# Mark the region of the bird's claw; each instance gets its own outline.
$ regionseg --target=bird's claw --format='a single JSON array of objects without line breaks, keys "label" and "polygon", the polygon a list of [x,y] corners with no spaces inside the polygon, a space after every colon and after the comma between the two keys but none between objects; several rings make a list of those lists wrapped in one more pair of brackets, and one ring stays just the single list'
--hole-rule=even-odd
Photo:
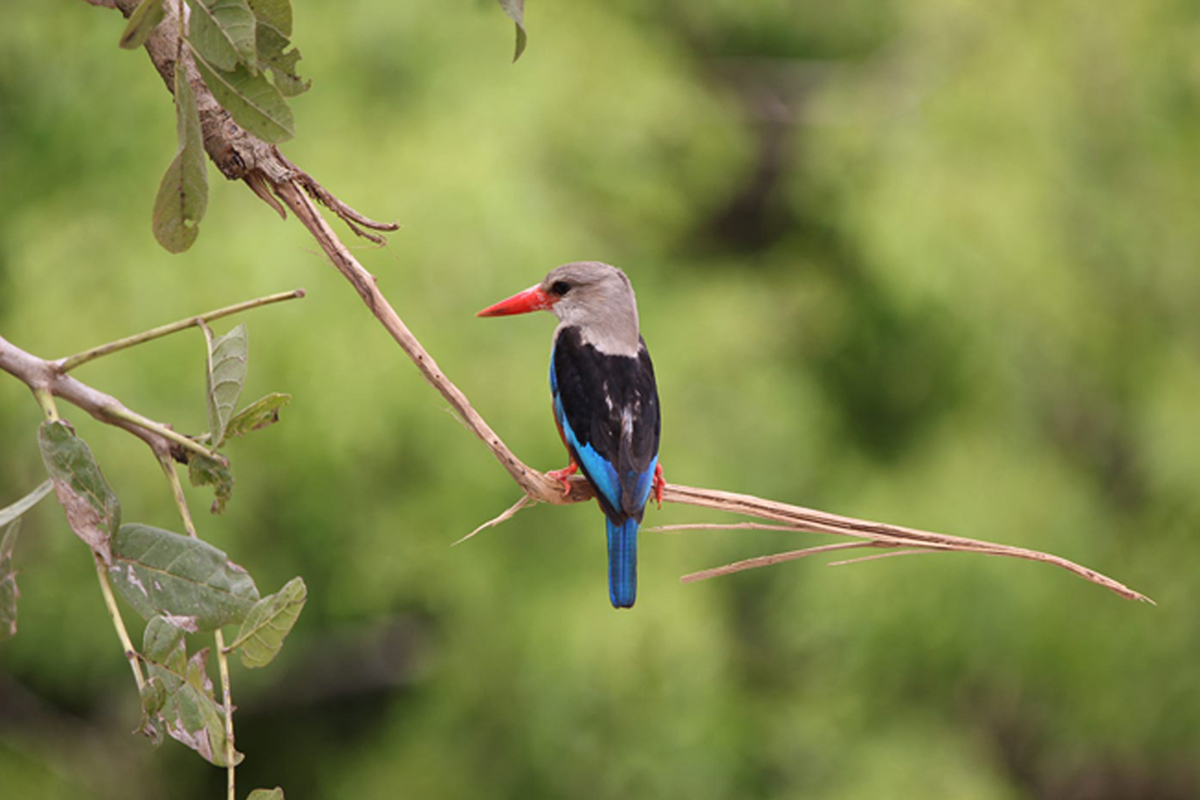
[{"label": "bird's claw", "polygon": [[562,494],[565,496],[569,495],[571,490],[569,477],[578,470],[578,465],[573,459],[566,468],[550,471],[546,473],[547,477],[559,481],[562,486]]},{"label": "bird's claw", "polygon": [[658,509],[661,510],[663,495],[665,484],[662,465],[660,463],[656,464],[653,480],[653,492]]}]

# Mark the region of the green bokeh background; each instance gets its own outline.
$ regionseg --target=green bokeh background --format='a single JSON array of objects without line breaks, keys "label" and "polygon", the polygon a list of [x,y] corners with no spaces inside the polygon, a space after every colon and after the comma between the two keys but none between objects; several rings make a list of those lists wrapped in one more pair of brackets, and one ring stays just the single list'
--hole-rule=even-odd
[{"label": "green bokeh background", "polygon": [[[296,39],[314,89],[293,102],[299,136],[283,150],[354,207],[404,225],[383,250],[351,242],[408,324],[504,439],[533,466],[563,466],[545,384],[552,319],[475,320],[472,313],[572,259],[602,259],[624,267],[635,283],[664,403],[663,459],[669,480],[1062,553],[1151,594],[1159,606],[1136,605],[1049,566],[972,556],[928,555],[833,568],[811,559],[684,587],[678,576],[729,561],[821,542],[817,536],[741,531],[643,535],[638,608],[621,614],[608,607],[602,519],[594,506],[535,508],[455,549],[449,544],[517,499],[514,484],[423,381],[301,229],[210,169],[210,209],[192,251],[171,257],[154,243],[149,222],[157,181],[176,148],[170,99],[143,53],[117,50],[120,15],[72,0],[7,7],[0,48],[0,333],[28,351],[52,358],[224,304],[302,286],[308,299],[246,314],[252,345],[247,400],[274,390],[295,395],[281,425],[230,445],[237,490],[225,516],[200,518],[201,534],[250,570],[266,593],[303,574],[311,600],[278,661],[265,671],[233,670],[243,789],[281,784],[292,798],[1069,798],[1073,800],[1200,797],[1200,498],[1200,5],[1184,0],[1111,4],[915,2],[529,0],[530,50],[512,67],[512,28],[494,2],[296,2]],[[138,698],[101,603],[90,557],[49,501],[26,518],[19,543],[20,635],[0,645],[0,796],[18,798],[221,798],[224,775],[172,741],[156,751],[134,736]],[[202,337],[192,331],[84,366],[78,377],[185,431],[205,428]],[[178,528],[167,487],[144,445],[68,409],[121,499],[126,520]],[[22,384],[0,375],[0,505],[43,480],[35,435],[41,412]],[[721,519],[684,507],[648,512],[648,524]],[[210,499],[188,490],[198,513]]]}]

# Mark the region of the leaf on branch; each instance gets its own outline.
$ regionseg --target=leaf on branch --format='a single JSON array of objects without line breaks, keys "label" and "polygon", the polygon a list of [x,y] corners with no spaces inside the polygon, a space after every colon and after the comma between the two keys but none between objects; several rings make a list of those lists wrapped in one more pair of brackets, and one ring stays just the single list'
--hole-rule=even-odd
[{"label": "leaf on branch", "polygon": [[209,511],[214,514],[222,514],[231,497],[233,488],[233,479],[228,462],[223,457],[216,459],[199,454],[189,453],[188,464],[189,480],[194,487],[213,486],[215,497]]},{"label": "leaf on branch", "polygon": [[[194,750],[213,765],[224,767],[229,765],[226,759],[226,738],[223,715],[225,711],[210,695],[185,682],[168,700],[163,715],[167,723],[167,733],[177,741]],[[234,765],[243,761],[245,755],[234,750]]]},{"label": "leaf on branch", "polygon": [[159,617],[151,619],[144,633],[142,655],[146,662],[150,680],[157,680],[162,686],[167,696],[177,691],[184,682],[188,663],[184,633]]},{"label": "leaf on branch", "polygon": [[[172,737],[197,752],[208,761],[218,766],[226,766],[226,736],[224,722],[225,709],[214,700],[212,683],[207,674],[208,648],[203,649],[188,659],[182,643],[173,654],[171,665],[150,665],[150,672],[154,677],[162,679],[166,693],[166,699],[159,712],[158,718]],[[240,763],[244,756],[235,751],[234,764]]]},{"label": "leaf on branch", "polygon": [[244,667],[252,668],[265,667],[273,660],[282,647],[284,640],[293,627],[307,600],[307,586],[300,576],[291,580],[277,593],[261,599],[246,616],[234,641],[226,649],[226,653],[238,649]]},{"label": "leaf on branch", "polygon": [[525,50],[527,37],[524,22],[524,0],[498,0],[505,13],[514,21],[516,28],[516,41],[513,62],[515,63]]},{"label": "leaf on branch", "polygon": [[264,141],[273,144],[284,142],[294,137],[294,122],[292,113],[280,91],[263,74],[253,74],[242,64],[232,71],[223,70],[206,62],[193,48],[196,64],[207,85],[221,106],[231,114],[236,122],[248,131]]},{"label": "leaf on branch", "polygon": [[261,22],[258,26],[258,47],[259,67],[263,70],[270,70],[275,86],[284,97],[292,97],[307,91],[311,86],[311,82],[300,78],[297,73],[296,64],[302,57],[298,49],[287,50],[291,43],[287,36],[271,25]]},{"label": "leaf on branch", "polygon": [[187,250],[197,238],[199,225],[205,213],[208,193],[205,155],[197,105],[184,69],[176,69],[175,74],[175,100],[177,112],[177,129],[178,149],[160,184],[153,211],[153,228],[156,239],[168,252],[179,253]]},{"label": "leaf on branch", "polygon": [[112,563],[108,572],[126,600],[147,620],[160,615],[194,618],[197,630],[210,631],[225,625],[240,623],[260,597],[253,580],[243,568],[229,561],[225,553],[201,540],[140,524],[122,525],[112,542]]},{"label": "leaf on branch", "polygon": [[210,514],[222,514],[232,496],[233,480],[227,461],[223,458],[216,459],[197,454],[189,454],[188,465],[189,482],[196,487],[209,486],[213,487],[215,497],[210,507]]},{"label": "leaf on branch", "polygon": [[249,5],[259,23],[273,28],[285,37],[290,37],[292,33],[293,15],[290,0],[248,0]]},{"label": "leaf on branch", "polygon": [[242,436],[259,429],[267,427],[278,422],[280,410],[290,402],[291,395],[283,393],[272,393],[245,407],[231,418],[226,429],[226,438]]},{"label": "leaf on branch", "polygon": [[256,74],[258,69],[256,55],[256,19],[246,0],[187,0],[192,12],[189,18],[188,42],[208,63],[221,70],[232,71],[240,65],[245,66],[252,74]]},{"label": "leaf on branch", "polygon": [[148,622],[143,635],[143,655],[148,661],[160,664],[168,664],[173,654],[179,652],[179,645],[183,642],[185,630],[181,627],[172,623],[162,616],[154,616]]},{"label": "leaf on branch", "polygon": [[120,503],[108,485],[89,448],[65,421],[45,421],[39,429],[39,445],[44,463],[53,482],[56,496],[74,533],[109,565],[112,558],[110,542],[120,523]]},{"label": "leaf on branch", "polygon": [[289,51],[293,20],[290,0],[247,0],[257,20],[256,39],[258,66],[261,71],[270,71],[275,86],[284,97],[291,97],[308,90],[312,82],[299,78],[295,65],[301,58],[299,50],[294,48]]},{"label": "leaf on branch", "polygon": [[211,329],[201,322],[208,347],[206,361],[206,378],[210,427],[212,436],[211,447],[215,450],[223,443],[227,427],[243,390],[248,370],[248,336],[243,322],[221,337],[214,339]]},{"label": "leaf on branch", "polygon": [[168,699],[168,693],[160,677],[151,677],[143,685],[140,691],[140,696],[142,711],[139,726],[134,732],[151,738],[155,747],[159,746],[163,739],[163,732],[161,727],[156,723],[161,720],[161,713]]},{"label": "leaf on branch", "polygon": [[207,673],[207,661],[210,650],[206,647],[197,652],[186,662],[184,675],[185,683],[191,686],[200,692],[212,696],[213,684]]},{"label": "leaf on branch", "polygon": [[165,11],[162,0],[143,0],[129,18],[126,26],[119,40],[119,46],[124,49],[137,49],[143,45],[155,27],[162,22],[165,16]]},{"label": "leaf on branch", "polygon": [[269,790],[263,789],[256,789],[248,796],[247,800],[285,800],[283,791],[279,786]]},{"label": "leaf on branch", "polygon": [[0,510],[0,641],[15,636],[17,631],[17,602],[20,595],[16,579],[16,571],[13,560],[21,517],[52,491],[54,483],[50,480],[46,480],[29,494],[12,504]]}]

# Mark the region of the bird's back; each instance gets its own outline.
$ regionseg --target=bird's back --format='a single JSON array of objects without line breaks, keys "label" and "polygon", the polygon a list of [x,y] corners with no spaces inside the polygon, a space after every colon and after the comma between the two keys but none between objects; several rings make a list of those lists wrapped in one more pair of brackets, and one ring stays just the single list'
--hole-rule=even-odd
[{"label": "bird's back", "polygon": [[556,336],[552,361],[551,380],[556,416],[576,461],[596,490],[602,507],[609,518],[618,523],[630,517],[640,520],[651,489],[660,436],[660,411],[652,363],[643,340],[636,357],[606,354],[585,341],[579,327],[563,326]]}]

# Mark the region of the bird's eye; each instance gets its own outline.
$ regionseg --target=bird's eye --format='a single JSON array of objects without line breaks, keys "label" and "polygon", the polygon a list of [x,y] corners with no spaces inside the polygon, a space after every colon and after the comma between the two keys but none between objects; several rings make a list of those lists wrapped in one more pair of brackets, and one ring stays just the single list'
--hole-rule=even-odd
[{"label": "bird's eye", "polygon": [[551,293],[560,296],[565,296],[569,291],[571,287],[569,283],[563,280],[558,280],[553,283],[550,288]]}]

